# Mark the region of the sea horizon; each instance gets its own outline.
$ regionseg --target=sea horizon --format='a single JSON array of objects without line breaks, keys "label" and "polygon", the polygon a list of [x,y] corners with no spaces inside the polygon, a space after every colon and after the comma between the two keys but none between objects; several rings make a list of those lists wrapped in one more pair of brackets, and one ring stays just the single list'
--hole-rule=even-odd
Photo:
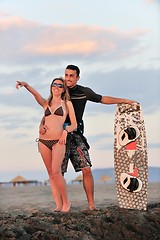
[{"label": "sea horizon", "polygon": [[[35,181],[39,182],[44,183],[49,179],[46,171],[45,169],[43,170],[33,170],[11,171],[5,172],[7,171],[0,172],[0,183],[11,182],[13,178],[18,177],[16,176],[21,176],[27,180],[30,181]],[[109,177],[111,179],[106,181],[108,182],[106,183],[115,183],[114,168],[112,167],[108,168],[92,168],[92,171],[95,183],[98,183],[100,178],[100,177],[104,176],[104,175]],[[149,166],[148,169],[148,181],[151,182],[160,182],[160,167],[155,167]],[[66,182],[67,184],[71,184],[72,182],[72,180],[76,179],[79,175],[83,175],[82,174],[81,172],[75,172],[73,169],[69,170],[68,171],[65,175]]]}]

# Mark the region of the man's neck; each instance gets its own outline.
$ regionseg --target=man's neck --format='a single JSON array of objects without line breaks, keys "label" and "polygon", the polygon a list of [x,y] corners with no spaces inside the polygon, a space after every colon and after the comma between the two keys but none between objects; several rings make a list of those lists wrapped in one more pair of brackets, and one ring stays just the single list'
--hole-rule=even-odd
[{"label": "man's neck", "polygon": [[76,83],[76,85],[68,87],[70,89],[72,89],[76,87],[77,85]]}]

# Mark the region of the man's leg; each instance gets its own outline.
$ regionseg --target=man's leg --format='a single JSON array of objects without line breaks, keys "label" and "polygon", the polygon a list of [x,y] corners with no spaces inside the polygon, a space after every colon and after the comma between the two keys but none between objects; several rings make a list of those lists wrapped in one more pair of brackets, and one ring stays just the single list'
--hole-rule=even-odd
[{"label": "man's leg", "polygon": [[63,175],[67,172],[69,157],[70,159],[70,148],[71,142],[69,141],[71,141],[70,137],[67,136],[67,140],[66,149],[65,156],[62,163],[61,168],[62,175],[65,176]]},{"label": "man's leg", "polygon": [[74,138],[72,134],[72,137],[70,152],[71,151],[70,159],[73,166],[76,172],[82,171],[83,175],[83,185],[87,198],[88,202],[88,206],[90,210],[96,210],[95,204],[94,201],[94,181],[90,167],[92,166],[91,163],[88,150],[86,146],[79,135],[75,133],[72,133],[74,134]]},{"label": "man's leg", "polygon": [[92,175],[91,168],[89,167],[85,168],[82,169],[83,177],[83,186],[86,193],[86,195],[87,197],[89,210],[94,210],[96,209],[94,201],[94,180]]}]

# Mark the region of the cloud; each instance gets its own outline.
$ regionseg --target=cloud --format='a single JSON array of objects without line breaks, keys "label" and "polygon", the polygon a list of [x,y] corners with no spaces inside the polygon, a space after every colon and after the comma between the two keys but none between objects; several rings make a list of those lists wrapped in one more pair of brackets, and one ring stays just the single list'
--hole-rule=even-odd
[{"label": "cloud", "polygon": [[[95,26],[79,25],[71,25],[67,26],[61,25],[46,25],[16,17],[12,17],[6,14],[0,14],[1,23],[0,24],[0,32],[1,36],[0,41],[1,46],[3,46],[0,50],[0,60],[2,68],[0,75],[1,82],[0,95],[0,102],[3,107],[1,113],[1,123],[5,131],[23,128],[22,136],[28,127],[33,128],[41,119],[43,111],[35,102],[33,98],[28,92],[23,89],[17,91],[15,88],[16,79],[29,82],[34,87],[45,97],[47,98],[49,94],[49,85],[54,76],[58,76],[63,75],[65,66],[69,63],[79,64],[82,71],[82,77],[79,84],[91,87],[99,94],[134,99],[140,102],[143,106],[145,113],[153,113],[159,109],[160,100],[159,93],[160,86],[159,77],[159,68],[156,69],[151,66],[147,69],[141,67],[138,63],[139,56],[145,52],[147,45],[140,46],[141,40],[151,33],[149,29],[143,29],[121,30],[114,26],[107,28]],[[88,115],[96,115],[95,107],[95,103],[89,103],[86,111]],[[136,60],[136,66],[127,68],[128,61],[135,56]],[[99,113],[105,112],[106,106],[99,103],[98,108]],[[149,56],[152,62],[158,62],[158,58],[154,58],[154,55]],[[115,107],[109,106],[106,111],[114,111]],[[120,67],[124,59],[126,67]],[[17,118],[21,111],[22,116]],[[8,116],[5,112],[8,111]]]},{"label": "cloud", "polygon": [[[160,69],[147,69],[133,68],[129,69],[123,68],[117,69],[110,71],[104,69],[100,71],[98,68],[90,71],[92,68],[92,66],[88,65],[86,74],[83,73],[83,65],[81,70],[82,74],[79,84],[90,87],[96,92],[102,95],[121,97],[125,98],[134,99],[140,102],[146,112],[152,112],[159,108],[160,100],[159,92],[160,86],[159,75],[160,77]],[[27,107],[31,109],[42,112],[41,108],[37,104],[32,96],[25,89],[15,90],[16,76],[18,76],[22,79],[30,79],[27,82],[37,89],[42,95],[44,97],[48,98],[49,94],[49,85],[52,78],[57,75],[54,72],[54,65],[52,70],[44,70],[39,68],[32,71],[23,72],[23,76],[19,71],[13,73],[7,74],[9,73],[3,74],[4,81],[1,82],[0,94],[0,98],[1,104],[4,104],[5,108],[12,107],[16,107],[21,106],[27,110]],[[87,109],[92,114],[95,110],[95,103],[91,103]],[[58,76],[61,71],[62,75],[64,72],[65,65],[59,70]],[[98,106],[99,111],[104,111],[104,105]],[[109,109],[114,110],[111,106]],[[0,73],[1,80],[2,78]]]},{"label": "cloud", "polygon": [[100,141],[104,139],[109,139],[113,136],[111,134],[107,133],[103,133],[101,134],[96,134],[96,137],[95,135],[91,136],[89,136],[90,140],[90,142],[94,143]]},{"label": "cloud", "polygon": [[148,147],[151,148],[160,149],[160,143],[152,143],[148,144]]},{"label": "cloud", "polygon": [[[146,0],[144,1],[148,4],[153,4],[157,2],[157,0]],[[158,0],[158,1],[159,1],[160,0]]]},{"label": "cloud", "polygon": [[1,11],[0,9],[0,18],[4,19],[3,18],[11,17],[9,13],[6,11]]},{"label": "cloud", "polygon": [[5,136],[8,137],[11,139],[21,139],[22,137],[22,139],[31,137],[27,134],[21,133],[23,134],[19,133],[15,133],[17,134],[7,135]]},{"label": "cloud", "polygon": [[65,26],[57,26],[59,27],[53,25],[48,27],[47,34],[43,34],[41,38],[38,42],[34,42],[24,48],[28,52],[39,55],[52,55],[54,54],[59,55],[72,54],[70,55],[80,54],[84,54],[86,55],[94,53],[101,53],[104,51],[116,51],[118,48],[120,42],[128,41],[132,39],[136,39],[149,31],[143,30],[135,30],[128,32],[121,32],[114,28],[108,29],[104,29],[99,27],[95,27],[81,26],[82,25],[63,27]]},{"label": "cloud", "polygon": [[64,25],[45,25],[31,21],[26,20],[19,17],[5,17],[1,16],[0,31],[1,38],[0,39],[0,44],[4,47],[0,49],[0,62],[4,64],[5,63],[20,64],[36,62],[37,63],[49,62],[61,57],[69,56],[76,57],[89,57],[97,55],[100,56],[104,55],[109,56],[113,55],[113,58],[131,56],[138,53],[136,50],[141,37],[145,36],[151,31],[148,29],[135,29],[128,31],[121,31],[115,27],[108,28],[104,28],[96,26],[78,25],[62,26]]},{"label": "cloud", "polygon": [[[105,71],[94,72],[90,71],[89,75],[87,75],[87,80],[84,76],[84,82],[82,78],[82,85],[90,86],[93,89],[98,93],[105,96],[111,96],[124,98],[133,99],[141,103],[145,113],[152,113],[159,110],[160,100],[159,90],[160,88],[160,83],[159,79],[160,73],[160,69],[147,69],[133,68],[129,69],[122,68],[116,69],[112,71],[108,71],[104,72]],[[95,103],[91,103],[88,107],[88,111],[92,114],[95,113]],[[98,107],[98,111],[104,112],[105,106],[100,104]],[[108,106],[108,111],[114,111],[114,108],[112,106]]]}]

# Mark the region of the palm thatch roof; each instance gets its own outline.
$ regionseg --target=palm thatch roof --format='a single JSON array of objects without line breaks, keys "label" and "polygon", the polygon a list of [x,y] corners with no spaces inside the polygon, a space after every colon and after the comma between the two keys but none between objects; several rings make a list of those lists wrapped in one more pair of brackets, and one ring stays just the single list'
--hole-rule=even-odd
[{"label": "palm thatch roof", "polygon": [[83,175],[81,175],[77,176],[74,180],[73,178],[72,182],[82,182],[83,180]]},{"label": "palm thatch roof", "polygon": [[16,183],[23,183],[28,181],[23,177],[19,175],[18,176],[14,178],[9,182]]},{"label": "palm thatch roof", "polygon": [[99,182],[105,182],[113,179],[109,177],[110,176],[104,175],[100,177],[102,178],[99,179]]}]

